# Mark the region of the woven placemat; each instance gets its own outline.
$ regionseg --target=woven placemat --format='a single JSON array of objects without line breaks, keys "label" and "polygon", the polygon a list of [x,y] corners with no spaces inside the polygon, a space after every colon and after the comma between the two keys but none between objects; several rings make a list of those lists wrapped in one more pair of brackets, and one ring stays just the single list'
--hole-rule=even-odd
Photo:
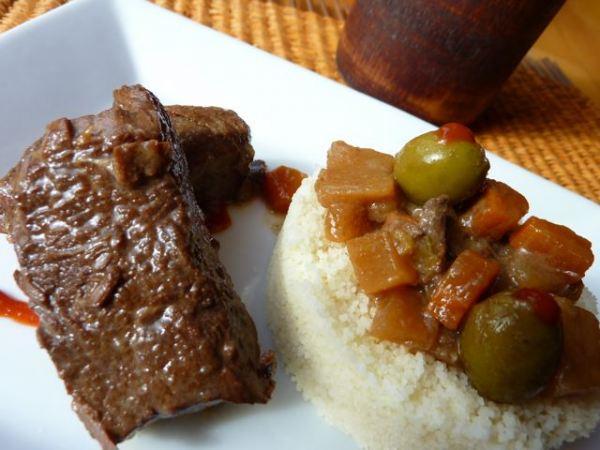
[{"label": "woven placemat", "polygon": [[[525,59],[508,81],[494,103],[475,125],[481,141],[487,148],[512,161],[595,201],[600,203],[600,110],[577,90],[551,61]],[[335,50],[346,12],[345,3],[331,0],[153,0],[158,4],[221,31],[336,80],[342,82],[335,63]],[[0,0],[0,33],[61,4],[67,0]]]}]

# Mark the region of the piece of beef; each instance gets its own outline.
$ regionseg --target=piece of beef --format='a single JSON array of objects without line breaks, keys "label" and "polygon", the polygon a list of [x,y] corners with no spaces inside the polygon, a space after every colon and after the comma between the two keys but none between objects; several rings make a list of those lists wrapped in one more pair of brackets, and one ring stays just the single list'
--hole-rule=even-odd
[{"label": "piece of beef", "polygon": [[241,184],[234,200],[237,202],[245,202],[250,200],[255,197],[259,196],[263,193],[266,173],[267,173],[267,164],[262,160],[255,160],[250,163],[247,175]]},{"label": "piece of beef", "polygon": [[445,268],[447,245],[446,226],[448,217],[452,213],[449,203],[449,199],[445,196],[429,199],[422,207],[414,209],[411,214],[417,219],[419,227],[422,231],[422,235],[417,241],[416,253],[415,255],[417,270],[419,273],[421,283],[430,286],[435,285]]},{"label": "piece of beef", "polygon": [[182,149],[187,156],[192,184],[200,207],[208,210],[248,196],[248,188],[252,188],[254,184],[246,182],[254,156],[254,151],[250,143],[250,131],[248,126],[235,112],[216,107],[204,107],[173,105],[166,108],[181,143]]},{"label": "piece of beef", "polygon": [[165,110],[150,92],[137,85],[115,91],[113,108],[100,114],[72,120],[60,119],[50,123],[44,136],[25,152],[20,162],[0,184],[0,201],[5,229],[14,244],[21,268],[14,275],[39,317],[38,340],[49,353],[73,401],[73,406],[91,433],[107,450],[130,435],[139,427],[155,419],[202,408],[219,401],[247,403],[266,403],[274,386],[271,376],[272,353],[260,357],[255,327],[217,256],[192,191],[186,162]]}]

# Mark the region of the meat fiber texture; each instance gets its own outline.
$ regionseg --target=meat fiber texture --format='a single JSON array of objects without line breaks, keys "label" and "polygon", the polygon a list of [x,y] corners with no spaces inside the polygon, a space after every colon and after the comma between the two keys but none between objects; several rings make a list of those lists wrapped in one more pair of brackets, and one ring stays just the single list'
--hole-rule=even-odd
[{"label": "meat fiber texture", "polygon": [[201,208],[210,208],[235,201],[244,182],[249,173],[249,168],[254,156],[254,151],[250,143],[250,130],[247,124],[233,111],[215,107],[206,107],[173,105],[165,107],[180,139],[181,145],[189,163],[192,185]]},{"label": "meat fiber texture", "polygon": [[73,400],[73,406],[91,433],[107,450],[130,435],[139,427],[155,419],[202,408],[216,402],[263,403],[269,400],[274,385],[271,376],[272,353],[261,358],[254,325],[218,257],[192,192],[186,160],[164,108],[151,93],[138,85],[115,90],[113,108],[97,115],[52,121],[43,137],[26,150],[20,162],[0,184],[0,203],[3,229],[14,244],[20,267],[14,276],[40,319],[37,338],[50,355]]},{"label": "meat fiber texture", "polygon": [[[400,345],[377,341],[367,335],[375,312],[367,296],[359,290],[345,246],[327,240],[324,234],[325,209],[317,202],[313,177],[305,180],[295,195],[277,242],[269,270],[268,291],[268,315],[279,357],[305,398],[313,403],[327,420],[353,437],[361,447],[374,450],[393,449],[532,449],[553,448],[590,434],[600,420],[600,400],[596,398],[573,398],[537,400],[525,405],[502,405],[484,399],[471,387],[465,374],[423,353],[412,354]],[[595,301],[587,290],[580,301],[595,312]]]}]

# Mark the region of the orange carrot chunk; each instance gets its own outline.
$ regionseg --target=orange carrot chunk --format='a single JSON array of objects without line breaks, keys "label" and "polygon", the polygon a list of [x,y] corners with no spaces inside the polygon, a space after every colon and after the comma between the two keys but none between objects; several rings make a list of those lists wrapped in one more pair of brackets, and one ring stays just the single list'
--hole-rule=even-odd
[{"label": "orange carrot chunk", "polygon": [[556,301],[560,307],[563,333],[563,355],[556,378],[549,390],[551,395],[557,397],[568,395],[589,393],[600,390],[600,327],[597,318],[591,313],[574,305],[570,300],[557,297]]},{"label": "orange carrot chunk", "polygon": [[290,206],[293,195],[300,186],[303,179],[308,175],[295,169],[284,166],[280,166],[275,169],[266,173],[264,181],[263,190],[264,198],[269,209],[277,213],[286,214]]},{"label": "orange carrot chunk", "polygon": [[357,202],[366,203],[395,198],[395,185],[392,174],[394,157],[369,149],[364,149],[353,147],[339,141],[333,143],[328,155],[327,169],[321,171],[316,184],[316,190],[320,204],[326,207],[336,202]]},{"label": "orange carrot chunk", "polygon": [[460,217],[460,221],[470,235],[477,237],[485,237],[498,240],[517,226],[520,220],[529,211],[529,205],[525,197],[507,185],[493,180],[489,180],[482,195],[474,205]]},{"label": "orange carrot chunk", "polygon": [[362,235],[372,230],[373,226],[368,218],[368,211],[366,206],[360,203],[344,202],[332,203],[328,208],[325,225],[325,232],[328,239],[335,242],[345,242],[351,239]]},{"label": "orange carrot chunk", "polygon": [[396,250],[392,238],[386,230],[378,230],[347,241],[347,249],[359,286],[368,294],[375,294],[394,287],[418,284],[418,274],[413,266],[410,256],[400,256]]},{"label": "orange carrot chunk", "polygon": [[376,312],[370,330],[370,334],[377,339],[406,345],[410,350],[430,351],[436,343],[439,331],[439,323],[427,313],[424,307],[422,295],[415,288],[398,288],[386,292],[377,297]]},{"label": "orange carrot chunk", "polygon": [[548,263],[558,269],[576,274],[579,278],[583,277],[588,268],[592,265],[594,258],[591,248],[591,242],[577,234],[568,228],[536,217],[531,217],[524,224],[511,234],[509,241],[511,247],[523,249],[546,256]]},{"label": "orange carrot chunk", "polygon": [[500,265],[494,260],[488,259],[471,250],[466,250],[459,254],[436,288],[428,306],[429,311],[447,328],[455,331],[468,311],[494,281],[500,271]]},{"label": "orange carrot chunk", "polygon": [[383,223],[386,219],[389,214],[398,210],[401,209],[402,202],[401,197],[397,196],[394,198],[386,199],[369,203],[367,206],[369,220],[373,222],[379,223]]}]

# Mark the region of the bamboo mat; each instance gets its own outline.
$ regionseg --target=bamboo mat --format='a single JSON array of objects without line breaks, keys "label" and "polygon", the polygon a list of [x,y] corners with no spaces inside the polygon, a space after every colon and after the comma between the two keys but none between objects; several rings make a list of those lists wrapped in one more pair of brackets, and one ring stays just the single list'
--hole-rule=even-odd
[{"label": "bamboo mat", "polygon": [[[600,203],[600,110],[577,90],[551,61],[526,59],[508,81],[495,102],[474,126],[483,144],[497,154]],[[159,5],[174,11],[336,80],[343,82],[336,68],[335,52],[339,35],[346,12],[346,3],[334,0],[153,0]],[[61,4],[67,0],[0,0],[0,33]]]}]

